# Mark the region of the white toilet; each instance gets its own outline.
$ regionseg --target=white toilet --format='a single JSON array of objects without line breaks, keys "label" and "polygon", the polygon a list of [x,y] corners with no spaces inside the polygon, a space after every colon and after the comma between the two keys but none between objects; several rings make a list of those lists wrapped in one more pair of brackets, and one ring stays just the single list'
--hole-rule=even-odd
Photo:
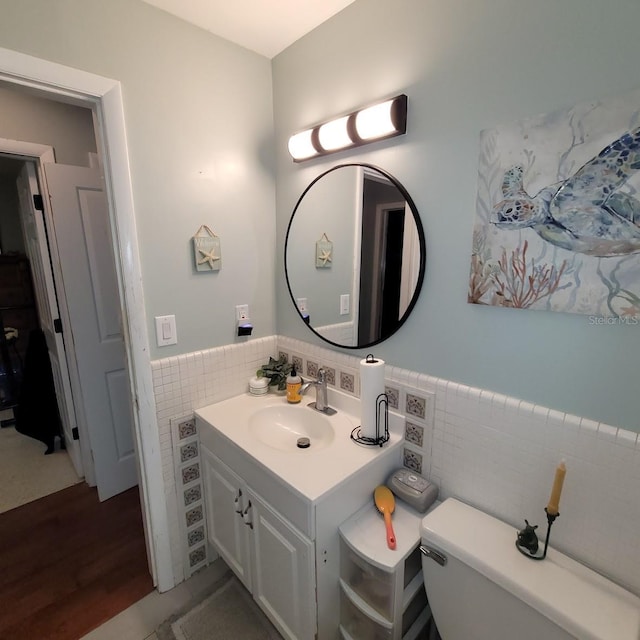
[{"label": "white toilet", "polygon": [[[423,571],[426,591],[434,619],[443,640],[565,640],[571,638],[582,640],[640,640],[640,599],[593,571],[549,547],[546,559],[538,561],[526,557],[515,547],[516,529],[455,499],[447,499],[424,517],[421,527]],[[543,512],[539,529],[542,544],[546,530],[546,519]],[[554,526],[561,526],[561,518]]]}]

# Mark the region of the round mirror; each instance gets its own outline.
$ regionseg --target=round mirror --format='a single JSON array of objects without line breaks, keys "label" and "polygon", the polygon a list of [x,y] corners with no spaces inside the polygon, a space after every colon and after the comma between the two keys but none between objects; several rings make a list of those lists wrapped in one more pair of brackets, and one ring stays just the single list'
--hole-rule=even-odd
[{"label": "round mirror", "polygon": [[348,348],[362,348],[374,345],[390,337],[406,320],[415,304],[423,281],[425,265],[425,236],[415,205],[405,188],[391,175],[379,168],[365,164],[340,164],[318,176],[305,190],[295,206],[288,228],[285,243],[285,273],[290,294],[299,314],[313,332],[333,345]]}]

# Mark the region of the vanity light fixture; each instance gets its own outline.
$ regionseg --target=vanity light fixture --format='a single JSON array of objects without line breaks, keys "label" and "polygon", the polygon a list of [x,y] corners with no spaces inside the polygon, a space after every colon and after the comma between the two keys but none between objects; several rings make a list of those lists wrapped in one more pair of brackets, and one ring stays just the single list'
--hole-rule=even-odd
[{"label": "vanity light fixture", "polygon": [[288,151],[296,163],[312,158],[406,133],[407,109],[407,96],[402,94],[395,97],[358,110],[301,132],[290,137],[288,144]]}]

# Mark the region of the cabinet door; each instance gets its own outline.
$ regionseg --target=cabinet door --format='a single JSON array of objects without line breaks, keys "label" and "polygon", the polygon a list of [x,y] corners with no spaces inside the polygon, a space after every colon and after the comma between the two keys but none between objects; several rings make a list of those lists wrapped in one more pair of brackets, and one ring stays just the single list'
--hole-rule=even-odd
[{"label": "cabinet door", "polygon": [[253,596],[265,613],[286,639],[295,640],[314,640],[316,629],[315,565],[313,543],[284,520],[250,490],[249,492],[250,508],[248,514],[252,528],[254,560],[253,581]]},{"label": "cabinet door", "polygon": [[203,446],[202,450],[208,534],[209,541],[242,582],[249,591],[251,591],[250,530],[243,519],[242,512],[248,505],[247,491],[241,479],[208,450]]}]

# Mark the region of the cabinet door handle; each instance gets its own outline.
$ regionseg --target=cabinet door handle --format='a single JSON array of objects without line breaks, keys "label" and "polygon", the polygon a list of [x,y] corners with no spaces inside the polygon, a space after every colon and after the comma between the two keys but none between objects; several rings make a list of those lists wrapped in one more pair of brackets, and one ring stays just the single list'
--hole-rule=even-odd
[{"label": "cabinet door handle", "polygon": [[247,517],[252,506],[250,499],[247,507],[244,511],[243,515],[244,523],[250,527],[252,530],[253,528],[253,524],[251,520],[246,518]]},{"label": "cabinet door handle", "polygon": [[[240,503],[240,499],[242,498],[242,493],[241,489],[238,489],[238,493],[235,498],[234,500],[234,504],[237,505]],[[242,517],[242,508],[240,504],[240,508],[235,510],[235,513],[241,515]]]}]

